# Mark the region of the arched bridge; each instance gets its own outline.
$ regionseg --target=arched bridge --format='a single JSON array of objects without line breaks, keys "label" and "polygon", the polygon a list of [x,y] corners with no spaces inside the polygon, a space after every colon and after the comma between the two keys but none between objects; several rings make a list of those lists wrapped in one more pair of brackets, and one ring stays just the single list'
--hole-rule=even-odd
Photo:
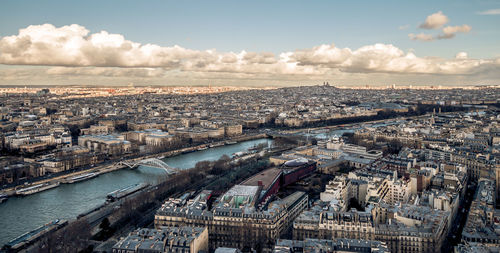
[{"label": "arched bridge", "polygon": [[135,163],[129,163],[123,161],[119,163],[125,165],[131,168],[135,168],[142,165],[155,168],[159,168],[165,170],[168,174],[172,174],[176,173],[179,169],[171,167],[166,163],[156,158],[147,158]]}]

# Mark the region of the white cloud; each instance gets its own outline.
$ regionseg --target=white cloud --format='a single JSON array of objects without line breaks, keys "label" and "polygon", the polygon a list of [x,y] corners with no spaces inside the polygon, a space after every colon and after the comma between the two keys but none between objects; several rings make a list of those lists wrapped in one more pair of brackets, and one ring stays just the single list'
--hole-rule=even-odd
[{"label": "white cloud", "polygon": [[424,23],[423,23],[418,27],[425,29],[437,29],[441,27],[445,24],[449,22],[449,20],[447,16],[445,15],[440,11],[439,12],[429,15],[426,19]]},{"label": "white cloud", "polygon": [[352,54],[351,49],[347,48],[342,49],[335,47],[334,43],[330,45],[322,45],[314,47],[310,49],[298,50],[294,52],[290,56],[289,61],[295,61],[302,65],[312,65],[323,64],[333,66],[335,66],[346,61]]},{"label": "white cloud", "polygon": [[131,41],[125,40],[123,36],[118,34],[110,34],[105,31],[89,35],[89,31],[85,27],[74,24],[57,28],[50,24],[34,25],[20,30],[18,35],[3,37],[0,41],[0,63],[7,64],[46,65],[69,66],[92,66],[143,67],[164,67],[177,68],[181,63],[181,59],[205,58],[210,57],[210,53],[186,49],[178,46],[168,47],[162,47],[150,44],[143,45]]},{"label": "white cloud", "polygon": [[466,59],[468,58],[468,54],[465,52],[460,52],[456,54],[455,58],[458,59]]},{"label": "white cloud", "polygon": [[470,32],[471,28],[469,25],[463,25],[461,26],[447,26],[442,29],[443,33],[443,34],[437,36],[438,39],[449,39],[455,37],[456,34],[459,33],[466,33]]},{"label": "white cloud", "polygon": [[477,12],[477,14],[482,15],[500,15],[500,9],[490,9],[485,11],[479,12]]},{"label": "white cloud", "polygon": [[[357,49],[340,48],[332,44],[319,45],[311,48],[281,53],[277,55],[267,52],[260,53],[243,51],[239,52],[219,52],[214,49],[204,51],[187,49],[176,45],[168,47],[151,44],[142,44],[126,40],[123,35],[109,33],[105,31],[92,34],[83,26],[75,25],[58,27],[48,24],[22,28],[17,35],[0,38],[0,64],[54,66],[35,72],[47,78],[94,77],[163,80],[179,79],[188,80],[195,78],[202,80],[282,80],[290,81],[305,80],[315,80],[330,76],[347,80],[349,76],[370,74],[429,75],[451,76],[456,75],[484,75],[491,72],[500,72],[500,59],[471,59],[462,51],[454,59],[445,59],[433,57],[419,57],[412,51],[406,52],[392,45],[384,44],[367,45]],[[28,79],[30,72],[0,70],[0,80],[13,80],[17,77]],[[470,31],[470,26],[444,26],[442,36],[453,36],[457,33]],[[408,35],[412,39],[429,41],[437,38],[430,35],[421,33]]]},{"label": "white cloud", "polygon": [[425,22],[420,25],[419,28],[428,29],[439,29],[443,27],[441,30],[443,33],[435,35],[425,33],[421,33],[417,34],[411,33],[407,36],[412,40],[416,40],[428,42],[430,41],[446,39],[450,39],[455,37],[457,33],[466,33],[470,32],[472,28],[466,24],[459,26],[448,26],[442,27],[449,22],[448,17],[444,15],[441,11],[430,15],[426,18]]},{"label": "white cloud", "polygon": [[[455,59],[445,59],[434,57],[418,57],[412,52],[405,53],[400,49],[392,45],[382,44],[376,44],[362,47],[356,50],[352,50],[348,48],[341,49],[337,48],[332,45],[326,45],[318,46],[308,50],[299,50],[289,55],[290,59],[295,60],[298,65],[307,65],[339,70],[344,72],[359,73],[387,73],[410,74],[426,74],[449,75],[465,75],[477,73],[478,69],[487,66],[500,71],[500,66],[497,60],[486,60],[468,59],[465,52],[459,53]],[[337,52],[345,52],[345,54],[341,54]],[[336,52],[334,53],[324,53],[326,52]]]}]

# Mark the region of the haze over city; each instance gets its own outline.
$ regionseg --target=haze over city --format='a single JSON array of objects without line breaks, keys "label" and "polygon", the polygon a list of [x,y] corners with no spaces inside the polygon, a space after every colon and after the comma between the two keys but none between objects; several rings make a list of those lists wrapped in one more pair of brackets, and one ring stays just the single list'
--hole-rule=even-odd
[{"label": "haze over city", "polygon": [[0,85],[157,85],[176,86],[197,85],[252,86],[256,87],[311,85],[327,81],[331,84],[348,87],[383,86],[429,86],[433,85],[452,86],[498,85],[500,65],[500,31],[497,26],[500,21],[500,2],[487,1],[388,1],[380,2],[358,1],[337,2],[329,1],[272,1],[235,2],[231,1],[197,1],[181,2],[159,1],[89,1],[74,3],[63,1],[4,1],[0,13]]}]

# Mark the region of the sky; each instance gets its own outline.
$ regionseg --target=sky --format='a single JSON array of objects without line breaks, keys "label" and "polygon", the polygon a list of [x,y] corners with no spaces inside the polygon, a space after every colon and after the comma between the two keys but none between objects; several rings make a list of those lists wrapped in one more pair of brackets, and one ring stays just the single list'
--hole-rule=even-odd
[{"label": "sky", "polygon": [[500,0],[406,1],[185,1],[128,1],[124,0],[88,1],[47,1],[3,0],[0,10],[0,85],[182,85],[280,86],[321,84],[326,81],[333,85],[348,86],[425,85],[500,85]]}]

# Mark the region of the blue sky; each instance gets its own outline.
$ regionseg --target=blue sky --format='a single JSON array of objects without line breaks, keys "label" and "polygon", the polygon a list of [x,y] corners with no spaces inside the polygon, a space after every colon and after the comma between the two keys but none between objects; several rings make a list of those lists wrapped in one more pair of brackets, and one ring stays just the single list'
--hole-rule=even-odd
[{"label": "blue sky", "polygon": [[[219,52],[273,52],[277,57],[283,52],[290,52],[300,49],[310,49],[316,46],[335,43],[336,47],[355,50],[361,47],[378,43],[393,45],[406,53],[412,51],[419,57],[454,58],[458,52],[467,52],[468,58],[479,59],[494,59],[500,57],[500,15],[478,15],[482,11],[500,9],[500,1],[342,1],[166,1],[18,1],[8,1],[3,1],[0,10],[0,37],[17,35],[19,30],[32,25],[51,24],[56,27],[77,24],[89,30],[91,34],[103,31],[114,34],[121,34],[128,40],[144,44],[152,43],[166,48],[177,45],[187,49],[200,50],[215,49]],[[409,39],[408,34],[429,33],[437,35],[440,30],[430,31],[417,27],[430,15],[440,11],[450,19],[446,25],[459,26],[466,24],[472,28],[468,33],[458,33],[453,39],[434,40],[429,42]]]}]

